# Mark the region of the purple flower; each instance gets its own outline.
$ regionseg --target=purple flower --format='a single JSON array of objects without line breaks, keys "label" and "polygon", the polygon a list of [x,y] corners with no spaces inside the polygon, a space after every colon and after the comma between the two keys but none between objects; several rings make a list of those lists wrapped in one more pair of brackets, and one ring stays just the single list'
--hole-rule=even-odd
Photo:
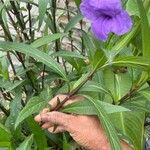
[{"label": "purple flower", "polygon": [[108,37],[108,34],[112,32],[118,35],[122,35],[130,31],[132,27],[132,21],[127,12],[124,10],[123,9],[121,2],[121,0],[82,0],[82,2],[80,6],[81,13],[89,20],[91,21],[91,29],[96,38],[97,38],[103,41],[106,41]]}]

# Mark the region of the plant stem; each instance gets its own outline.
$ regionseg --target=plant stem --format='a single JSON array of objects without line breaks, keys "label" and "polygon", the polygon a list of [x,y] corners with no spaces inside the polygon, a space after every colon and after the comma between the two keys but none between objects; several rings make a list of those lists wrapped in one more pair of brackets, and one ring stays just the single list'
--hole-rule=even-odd
[{"label": "plant stem", "polygon": [[7,117],[8,117],[10,113],[9,110],[7,110],[4,106],[0,104],[0,108],[4,113]]},{"label": "plant stem", "polygon": [[[66,4],[67,11],[67,15],[68,23],[70,21],[71,17],[70,18],[69,6],[69,2],[70,1],[66,0],[65,4]],[[71,44],[70,42],[71,46],[71,51],[74,51],[73,42],[72,35],[72,31],[69,31],[69,36],[70,40]]]},{"label": "plant stem", "polygon": [[44,85],[45,73],[44,75],[46,66],[44,64],[43,68],[42,79],[42,89],[44,89]]},{"label": "plant stem", "polygon": [[145,126],[150,126],[150,122],[145,122],[144,126],[147,127]]},{"label": "plant stem", "polygon": [[25,39],[29,41],[29,38],[26,32],[25,33],[25,29],[26,29],[24,20],[21,18],[23,18],[22,15],[23,17],[22,13],[20,13],[17,7],[18,6],[16,6],[14,1],[10,1],[11,7],[12,5],[13,12],[17,19],[20,27],[21,29],[22,34],[23,34]]},{"label": "plant stem", "polygon": [[[56,0],[53,0],[52,3],[52,15],[53,23],[54,33],[57,33],[56,18]],[[57,40],[55,42],[55,50],[57,53],[60,49],[60,42],[61,41]],[[59,64],[59,57],[57,57],[57,61]]]},{"label": "plant stem", "polygon": [[[0,23],[3,29],[5,36],[6,34],[5,39],[8,40],[13,41],[9,31],[6,29],[3,21],[1,17],[0,18]],[[9,61],[14,74],[15,76],[16,74],[15,67],[14,66],[9,52],[7,52],[7,57]]]},{"label": "plant stem", "polygon": [[66,63],[64,59],[62,57],[62,63],[64,67],[66,75],[67,74],[68,74]]},{"label": "plant stem", "polygon": [[[139,90],[141,86],[135,85],[134,87],[130,89],[130,91],[119,100],[120,104],[123,104],[125,102],[134,95],[135,95],[138,90]],[[143,84],[142,83],[142,85],[143,85]]]},{"label": "plant stem", "polygon": [[[17,26],[11,15],[5,6],[5,9],[12,24],[16,32],[19,36],[20,41],[23,41],[22,37],[21,37],[17,28]],[[4,5],[4,1],[2,0],[1,1]]]},{"label": "plant stem", "polygon": [[[38,91],[33,82],[30,76],[30,74],[27,70],[26,74],[33,88],[37,93]],[[21,55],[17,52],[16,52],[22,65],[24,69],[25,71],[26,69],[26,67],[23,60]]]},{"label": "plant stem", "polygon": [[[82,36],[81,38],[81,42],[82,46],[81,44],[82,48],[81,46],[82,54],[85,55],[84,46],[84,41]],[[83,20],[81,20],[80,22],[81,32],[83,29]]]},{"label": "plant stem", "polygon": [[[135,95],[138,90],[147,82],[148,82],[148,77],[146,77],[146,79],[145,77],[143,81],[143,79],[139,81],[137,82],[139,83],[137,83],[132,87],[128,93],[119,100],[120,104],[121,104],[125,102],[134,95]],[[145,74],[144,73],[144,75],[145,75]]]},{"label": "plant stem", "polygon": [[[1,21],[1,25],[7,38],[6,41],[8,38],[9,41],[13,42],[13,40],[11,36],[9,31],[5,28],[3,20],[1,19],[0,23]],[[10,55],[8,51],[7,53],[7,57],[11,65],[14,75],[16,75],[15,67],[14,66]],[[19,54],[21,53],[16,52],[17,56],[18,56],[19,60],[21,63],[24,69],[26,69],[26,67],[23,60],[21,55]],[[37,92],[37,91],[36,87],[35,87],[33,82],[31,78],[29,73],[27,71],[26,74],[31,83],[32,86],[35,91]]]},{"label": "plant stem", "polygon": [[66,98],[61,102],[53,109],[50,111],[56,111],[60,109],[60,107],[61,109],[63,105],[74,95],[78,92],[83,85],[85,85],[85,83],[88,83],[86,82],[92,79],[94,74],[96,71],[97,70],[93,70],[93,72],[92,70],[90,74],[89,72],[89,74],[81,84],[74,89],[69,93],[68,93]]},{"label": "plant stem", "polygon": [[[104,57],[105,56],[103,56],[90,72],[85,78],[82,82],[82,83],[77,86],[76,88],[71,91],[69,91],[71,92],[67,94],[68,96],[61,102],[53,109],[50,111],[56,111],[60,109],[60,107],[61,109],[63,105],[74,95],[80,90],[80,88],[84,86],[87,82],[87,81],[92,80],[93,76],[97,71],[98,69],[99,71],[99,66]],[[103,67],[104,66],[100,67],[103,68]]]},{"label": "plant stem", "polygon": [[29,2],[27,5],[29,19],[29,30],[30,38],[32,41],[32,24],[31,11],[32,6],[31,6]]},{"label": "plant stem", "polygon": [[12,98],[10,94],[11,93],[4,93],[4,92],[2,88],[0,88],[0,91],[4,99],[10,101],[12,100]]}]

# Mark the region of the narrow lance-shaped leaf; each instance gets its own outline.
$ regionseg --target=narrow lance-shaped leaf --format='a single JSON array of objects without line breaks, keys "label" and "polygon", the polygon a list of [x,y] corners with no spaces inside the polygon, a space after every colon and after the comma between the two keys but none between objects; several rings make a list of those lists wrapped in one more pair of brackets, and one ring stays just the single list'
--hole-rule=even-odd
[{"label": "narrow lance-shaped leaf", "polygon": [[103,93],[111,95],[111,92],[100,84],[96,82],[92,81],[89,81],[82,87],[81,88],[79,91],[79,92],[83,92],[81,91],[86,92],[91,92],[89,91],[94,92],[103,92]]},{"label": "narrow lance-shaped leaf", "polygon": [[64,132],[63,135],[63,150],[67,150],[71,149],[70,143],[67,141],[67,138]]},{"label": "narrow lance-shaped leaf", "polygon": [[21,43],[10,42],[6,42],[0,41],[0,49],[1,49],[5,51],[9,51],[13,50],[23,53],[32,57],[39,60],[41,62],[49,67],[54,71],[57,73],[61,76],[62,76],[64,80],[68,80],[67,79],[65,72],[59,64],[52,59],[53,58],[49,56],[43,52],[39,51],[39,50],[34,48],[29,45]]},{"label": "narrow lance-shaped leaf", "polygon": [[88,99],[90,103],[94,106],[97,112],[97,115],[102,125],[105,130],[107,136],[110,143],[111,147],[112,150],[121,150],[121,146],[120,141],[118,137],[117,133],[108,116],[106,112],[103,108],[101,104],[100,106],[99,102],[98,104],[96,100],[88,96],[84,95],[84,97]]},{"label": "narrow lance-shaped leaf", "polygon": [[45,136],[44,132],[41,128],[37,123],[38,122],[35,122],[32,116],[31,116],[27,118],[26,121],[28,125],[34,136],[34,140],[36,144],[38,149],[41,150],[46,150],[47,148],[47,140]]},{"label": "narrow lance-shaped leaf", "polygon": [[131,144],[134,146],[135,150],[143,150],[143,142],[144,126],[144,121],[145,117],[144,113],[134,111],[132,112],[124,112],[112,114],[111,117],[110,117],[115,126],[122,135],[124,139],[127,139],[130,143]]},{"label": "narrow lance-shaped leaf", "polygon": [[[150,34],[150,28],[146,12],[144,8],[142,0],[136,0],[138,5],[139,10],[141,19],[142,36],[143,51],[143,56],[149,58],[150,56],[150,44],[149,40]],[[147,3],[149,3],[148,0]]]},{"label": "narrow lance-shaped leaf", "polygon": [[55,33],[57,34],[53,34],[42,37],[36,40],[32,43],[31,44],[32,47],[37,48],[42,46],[46,44],[50,44],[49,43],[61,38],[67,35],[69,33]]},{"label": "narrow lance-shaped leaf", "polygon": [[9,81],[5,81],[1,79],[0,80],[0,87],[3,88],[8,92],[13,90],[19,86],[20,86],[24,83],[23,79],[22,81],[15,81],[14,83]]},{"label": "narrow lance-shaped leaf", "polygon": [[44,17],[46,13],[47,5],[49,1],[47,0],[38,0],[39,10],[39,28],[40,28],[44,19]]},{"label": "narrow lance-shaped leaf", "polygon": [[0,123],[0,147],[2,148],[6,148],[12,150],[13,150],[12,147],[11,140],[12,136],[11,133],[4,125]]},{"label": "narrow lance-shaped leaf", "polygon": [[4,141],[7,142],[5,141],[10,141],[12,136],[11,135],[10,131],[2,124],[0,122],[0,142]]},{"label": "narrow lance-shaped leaf", "polygon": [[47,106],[47,101],[45,101],[41,98],[37,97],[32,97],[27,104],[22,110],[19,114],[18,116],[15,124],[15,128],[25,119],[31,115],[38,112],[43,109],[43,108]]},{"label": "narrow lance-shaped leaf", "polygon": [[56,57],[57,56],[65,58],[75,58],[86,59],[86,57],[77,52],[74,52],[65,50],[61,50],[61,51],[56,52],[51,55],[51,56],[55,56]]},{"label": "narrow lance-shaped leaf", "polygon": [[31,150],[31,148],[33,141],[33,135],[32,135],[28,137],[20,144],[20,146],[15,150]]},{"label": "narrow lance-shaped leaf", "polygon": [[83,19],[83,17],[80,13],[78,14],[70,20],[68,24],[66,26],[64,30],[64,32],[67,32],[71,30],[77,23]]},{"label": "narrow lance-shaped leaf", "polygon": [[[91,106],[91,104],[88,100],[84,100],[82,101],[76,102],[66,106],[66,107],[63,108],[62,112],[71,113],[82,115],[97,115],[97,111],[96,111],[94,106]],[[108,103],[97,100],[97,105],[98,103],[97,107],[102,106],[106,112],[108,114],[115,113],[119,112],[130,111],[130,110],[124,107],[119,106],[115,105],[117,106]]]},{"label": "narrow lance-shaped leaf", "polygon": [[112,65],[110,62],[110,65],[121,66],[128,66],[126,67],[130,66],[128,67],[140,68],[146,70],[148,70],[150,67],[150,60],[148,58],[140,57],[141,56],[137,57],[133,56],[127,56],[129,57],[124,57],[116,58],[112,63]]}]

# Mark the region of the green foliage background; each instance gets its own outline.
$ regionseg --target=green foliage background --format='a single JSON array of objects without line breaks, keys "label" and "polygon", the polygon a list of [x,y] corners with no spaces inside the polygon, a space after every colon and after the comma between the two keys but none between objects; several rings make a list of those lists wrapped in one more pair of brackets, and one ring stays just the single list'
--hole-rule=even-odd
[{"label": "green foliage background", "polygon": [[[72,104],[60,110],[62,112],[86,115],[97,115],[101,122],[111,144],[111,150],[121,150],[120,139],[122,139],[129,143],[135,150],[143,150],[144,146],[145,140],[149,139],[149,123],[147,119],[150,112],[150,44],[149,40],[150,34],[150,0],[129,0],[123,1],[124,7],[132,17],[134,25],[130,33],[119,37],[112,33],[109,37],[108,41],[104,43],[95,39],[89,30],[89,23],[84,19],[79,10],[80,0],[71,1],[67,0],[64,1],[64,7],[60,7],[58,0],[18,0],[14,1],[8,0],[0,0],[0,89],[1,93],[0,106],[0,148],[23,150],[54,150],[58,149],[69,150],[73,150],[77,148],[82,148],[76,143],[75,143],[67,133],[59,134],[51,134],[47,131],[42,130],[38,124],[34,121],[33,117],[43,109],[48,106],[48,101],[57,94],[66,93],[71,96],[75,94],[83,95],[85,99],[84,101]],[[36,16],[33,10],[38,10]],[[69,3],[73,3],[73,7]]]}]

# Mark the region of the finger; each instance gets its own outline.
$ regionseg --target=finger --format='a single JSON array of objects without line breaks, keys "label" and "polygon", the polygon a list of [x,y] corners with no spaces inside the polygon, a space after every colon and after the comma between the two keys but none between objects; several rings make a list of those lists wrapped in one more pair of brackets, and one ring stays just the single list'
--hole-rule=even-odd
[{"label": "finger", "polygon": [[84,100],[84,97],[80,96],[73,96],[62,106],[64,107],[75,102],[78,102]]},{"label": "finger", "polygon": [[72,115],[65,114],[60,112],[52,111],[54,112],[49,112],[45,114],[41,114],[41,121],[47,123],[45,122],[50,122],[50,123],[55,125],[56,124],[57,125],[66,127],[71,124],[71,122],[74,116]]},{"label": "finger", "polygon": [[51,110],[48,108],[46,108],[42,110],[40,114],[43,114],[49,112]]},{"label": "finger", "polygon": [[[51,109],[54,109],[58,104],[58,100],[56,99],[59,99],[61,103],[66,97],[67,99],[67,95],[58,95],[54,97],[49,103],[51,107]],[[62,106],[66,106],[72,103],[79,101],[84,100],[84,97],[80,96],[74,96],[70,97],[70,99]]]},{"label": "finger", "polygon": [[[57,105],[57,97],[60,99],[60,102],[64,100],[67,96],[68,95],[57,95],[59,96],[54,97],[50,102],[51,107],[52,109],[56,107]],[[64,107],[70,104],[75,102],[84,100],[84,97],[78,96],[72,96],[64,105]],[[41,115],[42,114],[44,114],[50,111],[49,110],[47,107],[45,110],[44,108],[42,112],[40,112],[42,113],[38,115],[34,118],[36,120],[34,121],[40,122],[44,120],[41,120]]]},{"label": "finger", "polygon": [[54,127],[48,128],[48,131],[51,133],[60,133],[65,131],[65,128],[61,126],[59,126],[55,129],[57,130],[54,130]]},{"label": "finger", "polygon": [[49,122],[45,122],[42,126],[43,129],[47,129],[53,127],[55,125]]},{"label": "finger", "polygon": [[50,109],[46,108],[42,110],[41,113],[34,117],[34,120],[37,122],[41,122],[41,114],[44,114],[50,111],[48,110]]},{"label": "finger", "polygon": [[35,116],[34,119],[36,122],[41,122],[42,121],[41,118],[41,114],[39,114]]},{"label": "finger", "polygon": [[66,95],[59,95],[55,96],[49,103],[52,110],[53,109],[58,105],[58,98],[60,101],[61,102],[68,96]]}]

